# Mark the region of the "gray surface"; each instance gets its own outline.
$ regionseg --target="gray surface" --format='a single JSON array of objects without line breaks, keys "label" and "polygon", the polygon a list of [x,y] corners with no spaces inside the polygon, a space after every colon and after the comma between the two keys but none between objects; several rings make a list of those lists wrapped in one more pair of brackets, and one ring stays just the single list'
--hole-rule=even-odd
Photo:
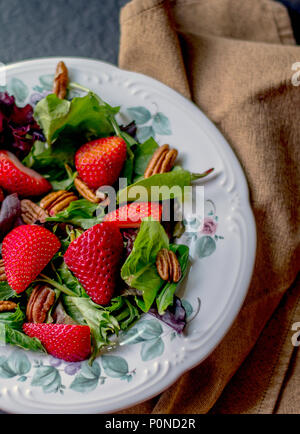
[{"label": "gray surface", "polygon": [[[50,56],[81,56],[95,58],[117,64],[119,37],[119,9],[129,1],[127,0],[0,0],[0,62],[8,63],[31,58]],[[0,409],[0,415],[4,413]]]},{"label": "gray surface", "polygon": [[80,56],[96,58],[116,64],[117,62],[119,37],[119,9],[129,1],[127,0],[0,0],[0,62],[6,63],[31,58],[47,56]]}]

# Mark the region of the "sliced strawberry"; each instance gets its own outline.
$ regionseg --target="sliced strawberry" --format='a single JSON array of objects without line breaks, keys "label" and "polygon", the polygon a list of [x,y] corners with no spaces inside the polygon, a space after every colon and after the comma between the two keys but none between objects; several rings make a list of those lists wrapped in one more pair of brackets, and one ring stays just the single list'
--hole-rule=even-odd
[{"label": "sliced strawberry", "polygon": [[75,156],[75,165],[80,178],[92,189],[96,189],[101,186],[108,185],[113,185],[118,179],[126,158],[126,143],[122,138],[115,136],[99,139],[87,143],[80,147]]},{"label": "sliced strawberry", "polygon": [[25,166],[19,161],[15,155],[8,151],[1,150],[0,153],[0,187],[10,193],[18,193],[19,195],[24,197],[29,196],[38,196],[46,193],[52,189],[51,184],[42,176],[33,170]]},{"label": "sliced strawberry", "polygon": [[77,362],[85,360],[91,354],[91,345],[90,330],[89,326],[81,325],[76,325],[36,323],[23,323],[23,331],[29,336],[39,339],[49,354],[60,359],[70,362]]},{"label": "sliced strawberry", "polygon": [[51,232],[47,229],[41,226],[29,225],[23,225],[17,227],[7,234],[3,241],[2,248],[2,255],[4,262],[5,272],[9,285],[18,293],[24,291],[29,285],[41,272],[59,249],[61,245],[59,239]]},{"label": "sliced strawberry", "polygon": [[95,303],[104,305],[110,302],[113,295],[119,273],[119,266],[121,257],[123,250],[123,240],[119,229],[113,223],[100,223],[89,229],[71,243],[68,248],[64,256],[64,259],[68,267],[74,274],[83,286],[87,293]]},{"label": "sliced strawberry", "polygon": [[153,220],[160,221],[162,214],[162,207],[160,203],[154,202],[135,202],[130,204],[125,205],[109,213],[105,216],[103,221],[113,222],[117,227],[122,228],[135,228],[139,227],[143,219],[150,216]]}]

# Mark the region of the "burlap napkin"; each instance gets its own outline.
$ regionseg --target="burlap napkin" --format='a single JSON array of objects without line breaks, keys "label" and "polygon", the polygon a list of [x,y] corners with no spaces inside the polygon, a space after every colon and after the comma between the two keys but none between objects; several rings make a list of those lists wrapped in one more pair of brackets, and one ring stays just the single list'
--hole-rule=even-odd
[{"label": "burlap napkin", "polygon": [[183,413],[245,413],[300,412],[299,385],[299,355],[291,340],[293,323],[300,320],[299,284],[294,284],[299,266],[299,199],[300,89],[292,65],[300,60],[300,49],[295,43],[287,11],[281,4],[266,0],[132,0],[121,12],[121,40],[119,62],[121,67],[146,74],[160,80],[194,101],[217,126],[230,143],[242,165],[248,180],[258,233],[257,257],[254,274],[247,298],[239,315],[226,337],[209,358],[196,368],[185,374],[168,390],[157,397],[124,412]]}]

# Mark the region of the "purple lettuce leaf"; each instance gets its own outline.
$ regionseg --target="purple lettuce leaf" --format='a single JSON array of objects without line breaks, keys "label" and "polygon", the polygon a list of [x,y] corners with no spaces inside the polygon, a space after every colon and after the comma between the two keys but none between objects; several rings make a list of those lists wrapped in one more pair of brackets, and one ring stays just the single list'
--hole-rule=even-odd
[{"label": "purple lettuce leaf", "polygon": [[13,193],[5,198],[2,204],[0,212],[0,239],[2,239],[13,227],[16,221],[20,216],[21,212],[21,208],[20,201],[17,194]]},{"label": "purple lettuce leaf", "polygon": [[134,242],[137,236],[138,230],[140,229],[123,229],[125,230],[121,230],[124,242],[124,247],[125,252],[124,257],[124,262],[126,259],[130,254],[133,248]]},{"label": "purple lettuce leaf", "polygon": [[120,127],[121,131],[123,131],[130,135],[131,136],[132,136],[135,140],[136,136],[137,129],[136,124],[134,120],[127,125],[123,126],[122,124]]},{"label": "purple lettuce leaf", "polygon": [[172,328],[178,333],[182,333],[184,328],[186,324],[186,312],[184,307],[181,302],[180,298],[174,296],[174,302],[173,306],[170,306],[163,315],[159,315],[157,309],[154,307],[149,310],[149,313],[165,323]]},{"label": "purple lettuce leaf", "polygon": [[12,152],[21,160],[29,153],[35,140],[45,141],[45,139],[42,131],[34,119],[32,106],[28,104],[23,107],[17,107],[14,97],[9,95],[5,92],[0,92],[0,149],[6,149]]}]

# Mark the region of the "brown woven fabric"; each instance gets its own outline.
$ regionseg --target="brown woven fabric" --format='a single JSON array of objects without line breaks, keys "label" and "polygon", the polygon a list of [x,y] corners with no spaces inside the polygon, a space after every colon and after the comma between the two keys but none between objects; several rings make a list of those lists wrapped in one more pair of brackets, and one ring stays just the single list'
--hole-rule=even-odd
[{"label": "brown woven fabric", "polygon": [[292,65],[300,59],[300,49],[295,44],[287,11],[281,4],[268,0],[133,0],[121,11],[121,40],[119,62],[122,68],[144,73],[160,80],[194,101],[217,126],[230,143],[242,165],[247,176],[258,233],[256,265],[249,292],[239,316],[218,348],[199,366],[184,375],[168,390],[156,398],[124,412],[183,413],[215,413],[300,412],[299,380],[293,378],[299,370],[299,356],[291,341],[291,323],[300,320],[299,284],[290,289],[299,269],[299,193],[300,87],[292,85]]}]

